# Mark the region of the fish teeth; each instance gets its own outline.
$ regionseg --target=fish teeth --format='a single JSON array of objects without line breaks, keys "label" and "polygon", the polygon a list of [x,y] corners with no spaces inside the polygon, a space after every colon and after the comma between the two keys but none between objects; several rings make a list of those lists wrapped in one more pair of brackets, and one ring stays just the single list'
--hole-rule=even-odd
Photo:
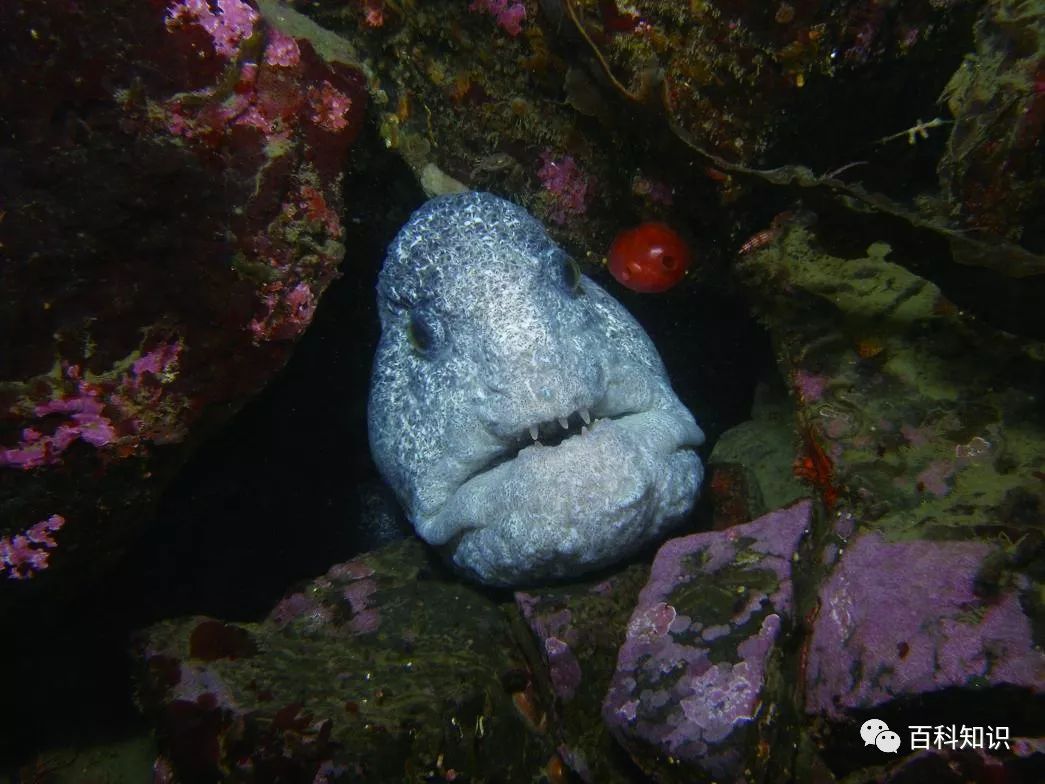
[{"label": "fish teeth", "polygon": [[537,425],[531,425],[529,428],[529,433],[531,437],[534,442],[538,442],[539,436],[539,429]]},{"label": "fish teeth", "polygon": [[580,416],[583,421],[585,425],[591,424],[591,418],[589,410],[586,408],[581,408],[579,412]]},{"label": "fish teeth", "polygon": [[567,430],[569,426],[567,418],[559,417],[557,420],[562,429]]}]

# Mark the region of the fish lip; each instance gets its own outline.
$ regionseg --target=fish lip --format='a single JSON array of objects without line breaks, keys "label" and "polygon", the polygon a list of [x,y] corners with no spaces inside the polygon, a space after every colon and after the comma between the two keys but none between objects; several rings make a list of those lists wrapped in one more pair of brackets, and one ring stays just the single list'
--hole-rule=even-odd
[{"label": "fish lip", "polygon": [[[596,421],[605,420],[616,420],[626,416],[628,412],[595,416],[590,413],[596,406],[583,406],[576,409],[564,416],[557,416],[526,425],[513,435],[502,440],[503,447],[491,455],[484,465],[479,467],[469,478],[473,478],[514,459],[525,449],[539,444],[541,448],[553,449],[570,439],[583,434],[584,430],[593,426]],[[531,428],[536,428],[538,432],[538,439],[532,439]],[[589,422],[585,422],[581,414],[581,410],[588,412]],[[568,427],[563,429],[558,420],[566,420]]]},{"label": "fish lip", "polygon": [[[500,525],[484,513],[477,516],[467,509],[478,499],[494,489],[492,484],[502,472],[513,472],[521,459],[533,467],[535,459],[541,463],[558,458],[560,447],[567,449],[576,448],[576,438],[603,439],[598,433],[620,428],[633,433],[622,437],[642,451],[652,450],[657,458],[666,461],[681,453],[694,453],[704,441],[703,433],[683,406],[654,406],[640,410],[622,411],[614,415],[600,416],[598,429],[593,421],[591,433],[566,439],[558,446],[535,447],[527,432],[528,444],[506,443],[502,440],[502,448],[490,451],[482,463],[473,463],[474,469],[446,486],[441,499],[425,513],[411,519],[422,538],[437,546],[455,542],[470,531]],[[643,421],[648,418],[668,417],[680,426],[668,435],[662,427],[646,428]],[[653,441],[640,436],[634,441],[636,434],[648,431]],[[622,436],[610,433],[611,440]],[[612,472],[615,466],[609,465],[606,470]],[[488,502],[482,501],[479,506],[485,507]]]},{"label": "fish lip", "polygon": [[[528,426],[511,438],[502,440],[502,448],[494,452],[462,480],[450,495],[454,495],[472,481],[485,474],[515,460],[523,450],[536,447],[542,449],[554,450],[569,440],[583,435],[583,430],[576,423],[582,422],[579,407],[566,418],[571,426],[566,430],[554,435],[560,436],[554,444],[544,443],[545,426],[550,429],[561,427],[555,422],[558,418],[541,422],[536,425],[541,430],[542,438],[537,441],[532,440]],[[586,409],[592,412],[590,424],[583,424],[584,429],[592,428],[599,422],[609,421],[617,423],[633,417],[642,416],[650,413],[655,409],[633,410],[622,410],[613,414],[601,412],[596,416],[594,412],[599,409],[597,405]],[[685,439],[676,449],[695,449],[702,441],[689,442]]]}]

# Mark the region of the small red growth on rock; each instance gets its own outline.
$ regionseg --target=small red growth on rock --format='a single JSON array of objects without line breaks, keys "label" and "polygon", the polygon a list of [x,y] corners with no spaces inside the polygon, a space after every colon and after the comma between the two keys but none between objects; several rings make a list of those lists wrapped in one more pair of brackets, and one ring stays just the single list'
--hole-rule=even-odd
[{"label": "small red growth on rock", "polygon": [[802,628],[805,632],[805,641],[800,650],[799,657],[797,682],[800,689],[804,691],[807,682],[806,677],[807,669],[812,637],[811,632],[817,620],[821,607],[819,598],[816,603],[804,616],[802,622]]},{"label": "small red growth on rock", "polygon": [[531,729],[542,734],[547,731],[547,716],[541,708],[536,693],[530,683],[524,690],[513,693],[512,698],[515,708]]},{"label": "small red growth on rock", "polygon": [[546,765],[545,770],[546,777],[551,784],[566,784],[569,780],[567,775],[565,766],[558,754],[553,754]]},{"label": "small red growth on rock", "polygon": [[608,255],[609,271],[617,281],[626,287],[641,293],[658,293],[668,290],[681,280],[692,263],[692,254],[688,244],[675,230],[660,222],[648,222],[619,233],[612,243]]},{"label": "small red growth on rock", "polygon": [[828,510],[833,509],[837,502],[839,493],[837,488],[832,484],[833,466],[832,462],[808,428],[804,435],[805,450],[806,454],[795,461],[793,471],[796,476],[809,482],[820,491],[823,502]]},{"label": "small red growth on rock", "polygon": [[747,502],[748,496],[748,488],[742,467],[736,464],[717,464],[712,468],[709,486],[713,512],[713,529],[722,530],[751,520],[752,516]]},{"label": "small red growth on rock", "polygon": [[382,27],[385,21],[384,12],[384,6],[382,0],[364,0],[363,5],[365,26],[374,29]]},{"label": "small red growth on rock", "polygon": [[295,702],[286,705],[275,713],[272,718],[271,727],[276,730],[284,731],[289,730],[301,732],[307,728],[312,719],[312,714],[308,712],[303,712],[304,703]]},{"label": "small red growth on rock", "polygon": [[206,620],[197,625],[191,634],[189,644],[191,658],[212,661],[223,658],[233,659],[252,656],[257,651],[257,647],[247,631],[239,627],[216,620]]},{"label": "small red growth on rock", "polygon": [[618,8],[616,0],[600,0],[600,9],[604,30],[609,33],[630,32],[635,29],[640,21],[640,17],[629,10],[623,12]]}]

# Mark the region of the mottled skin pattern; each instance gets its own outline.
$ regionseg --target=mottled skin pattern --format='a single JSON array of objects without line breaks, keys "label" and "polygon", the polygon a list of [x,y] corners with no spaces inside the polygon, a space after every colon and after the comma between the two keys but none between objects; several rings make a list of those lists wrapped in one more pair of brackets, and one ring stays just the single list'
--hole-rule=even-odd
[{"label": "mottled skin pattern", "polygon": [[485,584],[509,586],[571,576],[611,564],[661,536],[692,508],[704,471],[694,449],[704,441],[702,431],[671,389],[663,364],[646,333],[614,298],[580,272],[539,223],[519,206],[487,194],[470,193],[434,198],[414,214],[392,243],[379,279],[378,297],[382,334],[376,356],[369,403],[369,433],[373,457],[423,539],[442,548],[458,569]]}]

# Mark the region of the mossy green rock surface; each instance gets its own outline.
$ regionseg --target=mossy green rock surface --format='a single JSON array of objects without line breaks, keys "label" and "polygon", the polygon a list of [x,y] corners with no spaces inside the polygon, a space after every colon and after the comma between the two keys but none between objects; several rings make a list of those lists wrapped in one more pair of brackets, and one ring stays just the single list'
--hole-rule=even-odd
[{"label": "mossy green rock surface", "polygon": [[526,722],[512,695],[529,689],[528,672],[500,606],[469,586],[446,578],[419,542],[408,540],[340,565],[283,600],[262,623],[231,624],[200,617],[162,623],[148,630],[141,639],[140,703],[158,720],[162,748],[184,781],[530,781],[553,754],[546,736]]}]

